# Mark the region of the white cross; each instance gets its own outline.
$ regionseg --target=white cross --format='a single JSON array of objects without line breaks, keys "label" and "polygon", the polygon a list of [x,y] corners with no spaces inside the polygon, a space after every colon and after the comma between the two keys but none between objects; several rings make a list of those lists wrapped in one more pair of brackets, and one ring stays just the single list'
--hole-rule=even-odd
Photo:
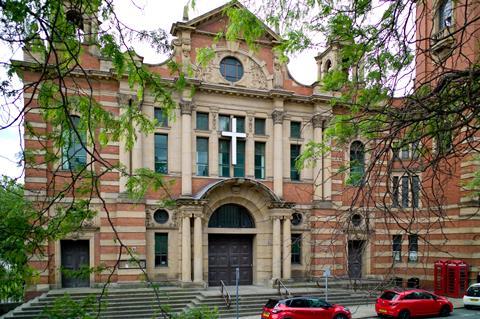
[{"label": "white cross", "polygon": [[236,132],[236,118],[232,118],[232,132],[222,131],[222,136],[227,136],[231,137],[232,140],[231,145],[231,152],[232,164],[235,165],[237,164],[237,158],[236,154],[237,150],[237,137],[246,138],[246,134],[244,133]]}]

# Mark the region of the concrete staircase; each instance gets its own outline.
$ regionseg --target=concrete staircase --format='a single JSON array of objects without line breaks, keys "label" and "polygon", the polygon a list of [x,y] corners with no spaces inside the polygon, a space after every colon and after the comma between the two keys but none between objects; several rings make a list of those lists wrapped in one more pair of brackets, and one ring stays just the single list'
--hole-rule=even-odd
[{"label": "concrete staircase", "polygon": [[[102,308],[100,317],[106,319],[121,318],[162,318],[161,309],[172,314],[194,308],[207,307],[211,309],[218,308],[219,318],[235,318],[236,310],[234,287],[228,287],[232,300],[231,306],[228,310],[217,286],[205,289],[185,289],[173,288],[160,288],[158,298],[153,290],[148,288],[128,289],[110,289],[102,298]],[[78,302],[90,296],[91,302],[89,311],[96,313],[99,304],[95,302],[99,298],[101,290],[97,289],[67,289],[63,290],[53,290],[34,299],[5,315],[0,318],[30,319],[37,318],[49,318],[41,312],[48,307],[52,307],[54,301],[68,293],[71,299]],[[280,298],[276,289],[253,286],[241,286],[239,293],[239,313],[241,317],[250,316],[259,316],[263,305],[271,298]],[[371,303],[375,301],[375,297],[367,293],[336,289],[329,289],[328,302],[350,306]],[[295,285],[289,285],[290,293],[294,296],[307,295],[312,296],[325,297],[324,289],[318,288],[316,284],[306,287],[304,282],[300,288]]]}]

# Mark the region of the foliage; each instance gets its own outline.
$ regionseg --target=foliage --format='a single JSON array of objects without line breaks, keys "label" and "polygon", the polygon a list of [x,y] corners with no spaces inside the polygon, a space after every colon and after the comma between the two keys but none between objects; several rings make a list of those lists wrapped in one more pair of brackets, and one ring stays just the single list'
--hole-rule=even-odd
[{"label": "foliage", "polygon": [[187,311],[180,313],[174,316],[174,318],[183,319],[216,319],[219,317],[218,314],[218,310],[216,307],[212,309],[204,306],[204,307],[187,309]]},{"label": "foliage", "polygon": [[[96,311],[98,311],[98,302],[95,295],[90,295],[84,298],[77,300],[73,299],[70,295],[64,293],[64,295],[55,299],[52,305],[45,307],[40,315],[40,318],[61,319],[90,319],[97,318]],[[101,302],[100,308],[105,307],[105,302]]]}]

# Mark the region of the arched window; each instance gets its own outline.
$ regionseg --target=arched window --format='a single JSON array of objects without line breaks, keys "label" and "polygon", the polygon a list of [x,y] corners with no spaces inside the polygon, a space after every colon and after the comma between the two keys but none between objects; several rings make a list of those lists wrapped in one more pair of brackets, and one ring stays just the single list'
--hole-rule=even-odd
[{"label": "arched window", "polygon": [[363,143],[359,141],[354,141],[350,147],[350,183],[354,185],[359,185],[362,181],[365,169],[365,148]]},{"label": "arched window", "polygon": [[243,76],[244,72],[243,66],[239,60],[233,57],[227,57],[223,59],[222,59],[220,63],[220,71],[223,77],[228,81],[232,82],[236,82],[240,80]]},{"label": "arched window", "polygon": [[452,5],[452,0],[444,0],[440,3],[438,11],[439,25],[439,30],[442,30],[452,25],[452,12],[453,14]]},{"label": "arched window", "polygon": [[85,165],[86,165],[86,149],[84,148],[86,140],[86,135],[84,130],[80,126],[80,118],[77,116],[70,116],[71,121],[72,122],[68,124],[73,124],[73,129],[68,126],[63,132],[64,145],[62,151],[62,168],[66,170],[70,170],[77,169]]},{"label": "arched window", "polygon": [[325,74],[329,72],[331,68],[332,64],[331,60],[327,60],[324,65],[324,72]]},{"label": "arched window", "polygon": [[209,222],[208,227],[217,228],[255,228],[254,222],[250,214],[246,208],[242,206],[234,204],[227,204],[222,206],[215,211],[210,218]]}]

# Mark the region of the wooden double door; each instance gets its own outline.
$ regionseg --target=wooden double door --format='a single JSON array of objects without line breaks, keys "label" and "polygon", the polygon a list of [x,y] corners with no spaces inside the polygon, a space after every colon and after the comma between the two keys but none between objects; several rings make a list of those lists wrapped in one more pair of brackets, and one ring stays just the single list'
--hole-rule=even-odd
[{"label": "wooden double door", "polygon": [[220,279],[227,285],[235,285],[236,277],[236,268],[239,267],[239,285],[248,285],[252,284],[253,276],[252,241],[253,237],[250,235],[238,235],[224,234],[220,235],[214,234],[210,234],[208,240],[209,240],[208,249],[208,280],[209,286],[220,286]]},{"label": "wooden double door", "polygon": [[89,287],[90,283],[88,267],[90,266],[89,257],[89,240],[63,240],[60,242],[61,248],[62,283],[62,287],[66,288],[77,287]]}]

